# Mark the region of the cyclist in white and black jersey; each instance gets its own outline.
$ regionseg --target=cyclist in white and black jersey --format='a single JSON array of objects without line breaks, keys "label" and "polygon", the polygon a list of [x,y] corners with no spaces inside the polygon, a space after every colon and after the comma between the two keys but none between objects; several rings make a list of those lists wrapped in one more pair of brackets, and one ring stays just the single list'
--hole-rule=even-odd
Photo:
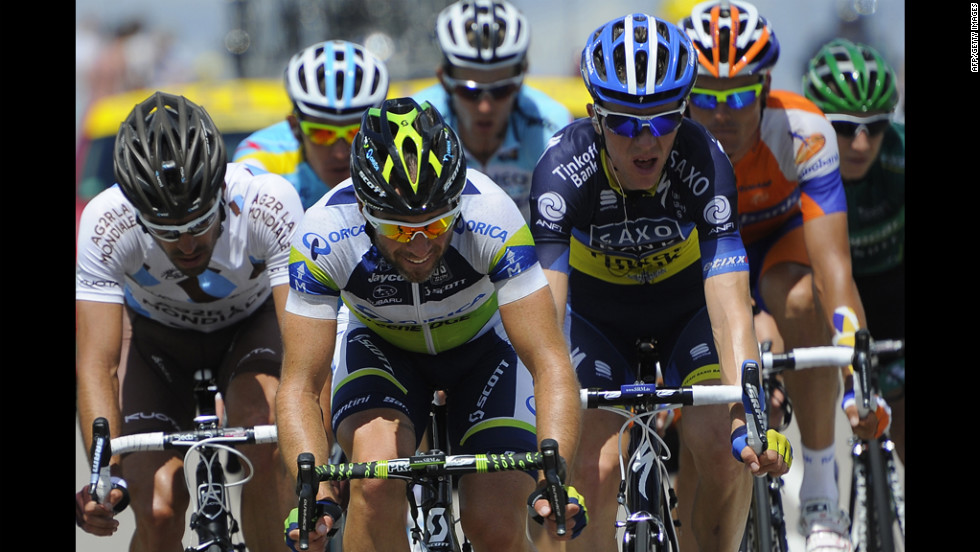
[{"label": "cyclist in white and black jersey", "polygon": [[486,174],[518,204],[525,219],[529,220],[528,200],[534,166],[553,135],[573,119],[566,107],[546,94],[522,83],[528,69],[527,53],[530,39],[530,27],[524,15],[513,5],[505,0],[463,0],[450,5],[439,13],[435,31],[444,59],[436,71],[438,83],[413,95],[418,103],[427,101],[443,114],[446,121],[459,135],[468,164]]},{"label": "cyclist in white and black jersey", "polygon": [[[78,412],[84,442],[91,443],[93,419],[108,418],[111,436],[191,428],[196,408],[193,373],[204,368],[214,371],[230,426],[274,423],[273,401],[278,384],[282,348],[277,317],[284,310],[287,292],[289,244],[303,211],[299,196],[287,180],[269,173],[255,174],[244,164],[228,163],[221,135],[204,109],[183,97],[157,92],[135,107],[121,126],[115,142],[115,173],[118,184],[97,195],[84,209],[79,230],[76,279]],[[111,459],[113,475],[127,480],[136,527],[130,550],[180,550],[189,495],[183,483],[182,452],[168,451]],[[241,490],[242,530],[249,549],[271,550],[282,546],[281,519],[295,503],[295,480],[287,480],[274,444],[242,448],[254,466],[254,482]],[[76,496],[76,523],[88,532],[106,537],[119,527],[110,509],[92,501],[86,486]],[[110,493],[113,505],[122,498],[121,492]]]},{"label": "cyclist in white and black jersey", "polygon": [[[554,437],[564,458],[574,458],[579,432],[578,386],[529,231],[512,200],[484,174],[466,168],[457,136],[432,106],[399,97],[367,111],[352,149],[352,180],[338,186],[309,209],[294,238],[290,261],[290,289],[283,329],[285,352],[282,383],[277,398],[279,438],[285,460],[311,451],[317,459],[326,458],[329,443],[319,424],[320,389],[332,389],[332,428],[348,458],[354,462],[410,456],[415,452],[424,431],[434,390],[447,389],[451,440],[454,453],[536,451],[539,440]],[[527,536],[527,499],[535,489],[535,479],[519,472],[463,476],[459,482],[462,524],[476,550],[533,550]],[[342,545],[346,552],[408,549],[404,482],[352,482]],[[585,526],[584,503],[577,498],[567,506],[570,532],[578,533]],[[310,550],[323,550],[332,520],[324,515],[310,541]],[[335,345],[337,310],[341,300],[352,314],[348,328]],[[324,482],[316,499],[337,502],[333,489]],[[335,346],[341,349],[335,374],[329,369]],[[536,512],[547,517],[550,511],[543,500],[536,500]],[[299,539],[295,522],[286,540]]]}]

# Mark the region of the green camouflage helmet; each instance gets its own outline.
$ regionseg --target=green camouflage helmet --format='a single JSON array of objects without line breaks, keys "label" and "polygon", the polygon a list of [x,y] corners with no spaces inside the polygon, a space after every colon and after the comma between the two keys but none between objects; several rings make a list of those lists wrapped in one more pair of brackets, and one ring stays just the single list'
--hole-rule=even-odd
[{"label": "green camouflage helmet", "polygon": [[835,39],[823,46],[808,64],[808,70],[803,79],[804,94],[826,113],[851,112],[863,113],[872,112],[887,112],[894,109],[898,101],[895,72],[878,52],[869,46],[855,43],[845,39]]}]

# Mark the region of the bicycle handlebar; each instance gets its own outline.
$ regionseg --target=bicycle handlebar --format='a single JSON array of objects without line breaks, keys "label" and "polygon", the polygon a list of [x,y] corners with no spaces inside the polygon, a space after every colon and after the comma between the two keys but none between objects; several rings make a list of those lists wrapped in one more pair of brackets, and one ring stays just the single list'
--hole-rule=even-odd
[{"label": "bicycle handlebar", "polygon": [[604,390],[597,388],[584,388],[580,390],[582,408],[598,408],[604,406],[637,406],[642,405],[655,406],[659,409],[677,408],[682,406],[715,405],[732,403],[741,401],[743,390],[737,385],[698,385],[669,388],[657,386],[653,384],[631,384],[620,386],[620,390]]},{"label": "bicycle handlebar", "polygon": [[872,393],[869,377],[872,367],[876,365],[879,359],[887,359],[898,358],[904,355],[904,340],[888,340],[872,341],[868,329],[860,329],[855,334],[855,344],[853,348],[848,346],[833,346],[798,348],[783,354],[762,353],[762,361],[765,375],[770,375],[781,371],[819,367],[843,367],[852,366],[856,375],[857,385],[854,386],[855,398],[859,413],[862,418],[877,407],[877,402],[871,398]]},{"label": "bicycle handlebar", "polygon": [[212,441],[224,444],[254,444],[273,443],[277,441],[277,430],[275,425],[268,424],[251,427],[223,427],[182,431],[169,433],[163,432],[152,432],[115,437],[111,441],[111,448],[114,454],[122,454],[132,452],[165,450],[180,447],[189,447],[201,441]]},{"label": "bicycle handlebar", "polygon": [[543,439],[540,452],[512,452],[496,454],[470,454],[448,455],[440,451],[422,453],[409,457],[363,462],[315,465],[314,454],[307,452],[301,453],[297,459],[299,470],[297,479],[299,540],[300,549],[307,550],[310,531],[315,530],[316,514],[316,486],[322,481],[342,481],[354,479],[399,479],[417,482],[427,478],[450,474],[488,473],[510,471],[544,470],[548,498],[558,526],[559,536],[567,533],[565,507],[568,500],[564,486],[565,472],[565,460],[558,455],[558,443],[552,439]]}]

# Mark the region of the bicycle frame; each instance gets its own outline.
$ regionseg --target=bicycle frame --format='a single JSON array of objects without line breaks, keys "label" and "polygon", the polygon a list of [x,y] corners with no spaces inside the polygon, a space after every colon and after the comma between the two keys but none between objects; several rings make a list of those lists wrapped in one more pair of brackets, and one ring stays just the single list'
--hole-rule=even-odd
[{"label": "bicycle frame", "polygon": [[[243,552],[246,544],[231,542],[239,530],[238,523],[233,514],[227,489],[247,483],[252,478],[252,466],[249,459],[230,445],[272,443],[277,441],[276,425],[227,428],[220,427],[216,409],[217,388],[209,370],[195,373],[195,395],[197,399],[199,415],[195,419],[195,430],[171,432],[155,432],[127,435],[109,439],[107,420],[98,417],[93,423],[93,481],[97,480],[99,489],[108,489],[108,459],[114,454],[126,454],[141,451],[170,450],[186,446],[184,457],[185,479],[189,490],[193,489],[196,507],[190,518],[190,527],[197,535],[198,544],[184,548],[186,552]],[[225,467],[220,458],[220,450],[241,458],[248,467],[248,475],[234,483],[227,483]],[[197,452],[200,460],[196,463],[193,487],[187,473],[191,452]],[[107,499],[107,493],[93,493],[94,500]]]}]

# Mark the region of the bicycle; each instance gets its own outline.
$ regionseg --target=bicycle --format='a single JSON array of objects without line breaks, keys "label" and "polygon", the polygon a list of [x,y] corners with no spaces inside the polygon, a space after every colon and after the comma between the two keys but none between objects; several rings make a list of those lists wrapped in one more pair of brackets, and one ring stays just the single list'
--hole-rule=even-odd
[{"label": "bicycle", "polygon": [[[904,510],[904,495],[897,474],[894,458],[894,446],[885,433],[881,438],[871,442],[851,436],[852,460],[852,481],[849,502],[849,511],[851,522],[851,539],[856,552],[892,552],[904,548],[905,529]],[[883,340],[872,343],[869,332],[863,328],[855,333],[855,347],[835,346],[798,348],[783,354],[762,353],[763,376],[768,376],[784,370],[831,366],[841,367],[852,366],[854,370],[854,391],[859,413],[863,417],[877,405],[877,360],[904,355],[904,342],[899,340]],[[780,512],[773,511],[772,516],[761,516],[764,525],[767,519],[775,526],[774,518],[783,519],[780,504]],[[900,535],[898,540],[893,533],[896,529]],[[753,548],[768,552],[769,548]]]},{"label": "bicycle", "polygon": [[[541,452],[451,455],[437,448],[408,457],[357,463],[337,463],[316,465],[313,453],[304,452],[297,456],[298,474],[297,478],[299,541],[299,548],[306,551],[309,547],[309,534],[318,518],[328,513],[337,521],[339,516],[316,503],[315,497],[318,484],[323,481],[342,481],[354,479],[397,479],[407,481],[406,493],[411,509],[411,517],[417,520],[419,508],[425,521],[424,531],[416,522],[410,532],[413,552],[447,551],[452,552],[466,552],[472,549],[465,537],[460,538],[456,529],[458,521],[453,514],[453,482],[456,477],[472,473],[487,473],[516,470],[544,470],[548,496],[555,514],[560,536],[567,531],[564,510],[567,497],[563,484],[565,477],[565,464],[559,455],[557,441],[546,439],[541,442]],[[433,447],[446,446],[444,412],[437,407],[433,409],[430,420]],[[416,503],[414,490],[417,485],[423,490],[421,504]]]},{"label": "bicycle", "polygon": [[[209,370],[195,372],[195,395],[197,400],[198,416],[194,418],[195,429],[186,431],[143,433],[110,438],[108,421],[101,417],[94,420],[90,490],[94,501],[107,500],[111,484],[108,461],[112,455],[146,451],[170,450],[187,447],[184,457],[185,482],[188,489],[195,489],[195,510],[191,513],[189,525],[197,536],[198,544],[186,547],[184,552],[245,552],[245,544],[233,542],[240,529],[232,511],[228,489],[245,484],[252,479],[252,462],[232,445],[273,443],[277,442],[276,425],[259,425],[252,427],[219,427],[219,418],[216,414],[217,387]],[[222,463],[220,454],[223,450],[230,458],[242,461],[249,471],[240,480],[232,483],[227,481],[228,463]],[[198,454],[193,487],[187,471],[194,451]]]},{"label": "bicycle", "polygon": [[[742,552],[789,552],[784,511],[782,501],[783,477],[767,474],[763,477],[754,477],[751,503],[740,550]],[[767,363],[782,362],[782,356],[770,354],[771,342],[767,341],[761,345],[763,372],[762,384],[766,396],[770,396],[775,385],[774,380],[775,374],[771,369],[767,370]],[[789,398],[783,390],[784,400],[784,408],[789,408]],[[763,419],[763,431],[768,430],[768,417]]]},{"label": "bicycle", "polygon": [[625,432],[630,436],[626,459],[620,458],[621,485],[617,500],[623,512],[623,521],[617,520],[617,528],[623,530],[621,545],[622,552],[678,552],[677,523],[671,513],[678,499],[671,485],[665,462],[670,459],[670,451],[654,428],[653,419],[658,412],[684,406],[715,405],[741,402],[747,405],[746,413],[750,446],[759,453],[767,448],[764,427],[760,422],[763,418],[759,366],[749,362],[743,366],[742,385],[698,385],[674,387],[665,387],[656,385],[656,366],[658,361],[655,342],[641,340],[637,342],[638,363],[636,383],[623,385],[617,390],[581,389],[582,408],[598,408],[617,413],[627,418],[619,432],[620,445]]}]

